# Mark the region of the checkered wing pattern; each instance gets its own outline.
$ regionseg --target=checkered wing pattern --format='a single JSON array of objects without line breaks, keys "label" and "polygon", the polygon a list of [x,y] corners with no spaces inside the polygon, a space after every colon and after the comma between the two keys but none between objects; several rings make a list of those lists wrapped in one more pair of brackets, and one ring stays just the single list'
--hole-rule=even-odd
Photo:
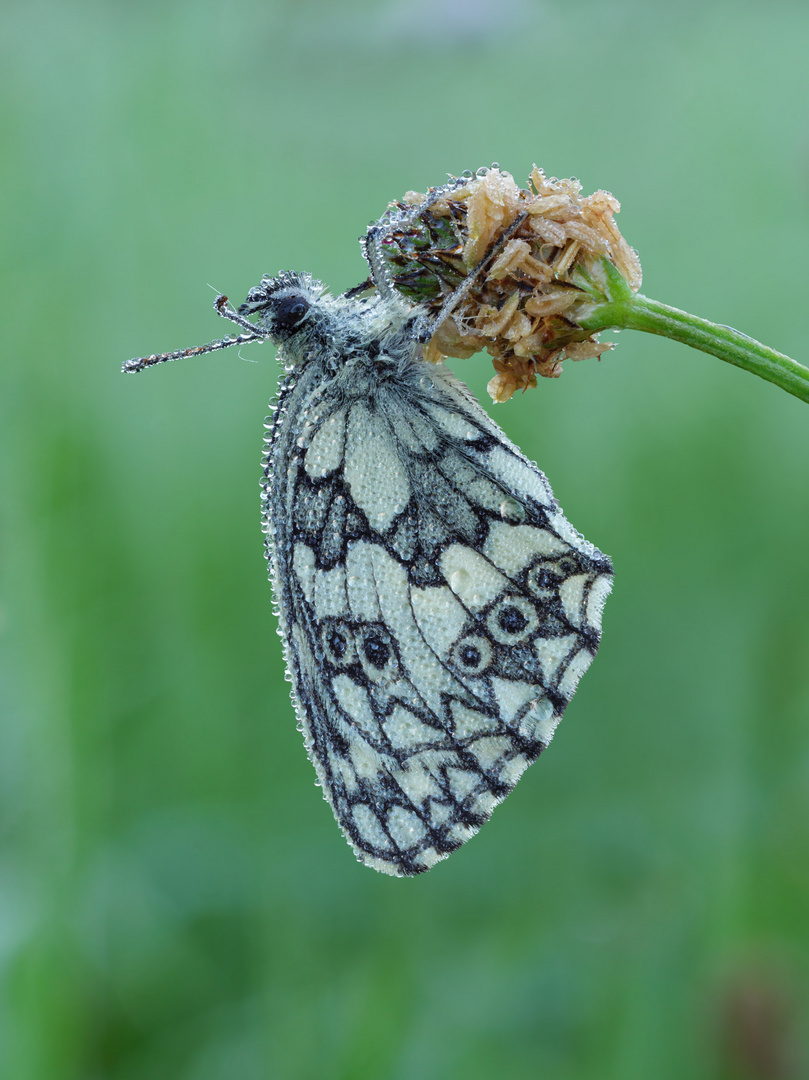
[{"label": "checkered wing pattern", "polygon": [[294,705],[322,790],[359,860],[389,875],[414,875],[428,869],[474,835],[545,747],[600,643],[602,607],[613,583],[611,562],[572,528],[559,507],[544,475],[514,446],[447,369],[412,357],[364,379],[371,358],[334,370],[312,354],[282,380],[267,446],[264,511],[270,566]]}]

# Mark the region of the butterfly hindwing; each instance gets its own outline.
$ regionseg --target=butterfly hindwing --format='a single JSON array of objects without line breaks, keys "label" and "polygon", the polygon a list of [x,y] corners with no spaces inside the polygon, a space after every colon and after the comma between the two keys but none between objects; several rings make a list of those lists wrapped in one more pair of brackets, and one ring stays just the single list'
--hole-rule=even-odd
[{"label": "butterfly hindwing", "polygon": [[416,361],[376,384],[371,394],[312,363],[282,387],[278,404],[288,418],[274,429],[268,454],[267,513],[273,576],[296,709],[324,794],[360,860],[389,874],[408,875],[424,871],[472,836],[544,748],[599,644],[602,606],[612,584],[610,561],[579,535],[564,518],[542,473],[520,453],[446,369]]}]

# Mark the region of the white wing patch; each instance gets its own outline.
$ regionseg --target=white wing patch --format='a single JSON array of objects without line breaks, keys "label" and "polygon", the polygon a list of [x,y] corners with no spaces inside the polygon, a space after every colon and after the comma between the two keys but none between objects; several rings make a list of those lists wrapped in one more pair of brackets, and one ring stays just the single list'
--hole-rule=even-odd
[{"label": "white wing patch", "polygon": [[306,452],[304,459],[304,468],[309,476],[322,478],[333,472],[341,466],[344,458],[345,434],[345,410],[340,410],[329,417],[316,431]]},{"label": "white wing patch", "polygon": [[312,604],[314,596],[315,554],[311,548],[303,544],[296,544],[294,549],[293,568],[299,584],[308,603]]},{"label": "white wing patch", "polygon": [[411,588],[410,600],[413,613],[419,632],[430,651],[437,655],[447,655],[460,636],[468,615],[466,610],[453,594],[449,587],[439,587]]},{"label": "white wing patch", "polygon": [[440,568],[450,587],[464,607],[473,612],[481,611],[495,598],[503,593],[510,583],[483,554],[471,548],[458,544],[451,544],[440,558]]},{"label": "white wing patch", "polygon": [[314,572],[314,609],[316,618],[320,620],[330,616],[334,617],[347,615],[348,610],[348,601],[346,585],[346,572],[344,567],[337,567],[331,570],[323,570]]},{"label": "white wing patch", "polygon": [[498,521],[492,523],[488,536],[483,548],[483,553],[489,561],[507,575],[512,576],[519,573],[527,564],[538,556],[559,556],[569,550],[569,546],[548,530],[525,525],[510,524]]},{"label": "white wing patch", "polygon": [[354,501],[375,529],[388,529],[395,517],[406,507],[411,495],[411,489],[406,473],[401,469],[399,457],[384,420],[370,412],[363,403],[353,405],[349,418],[345,456],[344,477]]},{"label": "white wing patch", "polygon": [[373,622],[381,617],[381,612],[372,563],[373,545],[359,541],[349,546],[346,562],[346,570],[349,606],[353,617],[358,621]]}]

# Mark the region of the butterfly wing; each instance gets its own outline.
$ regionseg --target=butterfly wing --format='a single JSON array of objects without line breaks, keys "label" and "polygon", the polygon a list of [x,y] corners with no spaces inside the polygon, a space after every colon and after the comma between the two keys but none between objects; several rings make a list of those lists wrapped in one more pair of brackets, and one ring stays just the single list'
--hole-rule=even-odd
[{"label": "butterfly wing", "polygon": [[390,875],[412,875],[428,869],[473,836],[549,742],[566,705],[599,646],[602,607],[612,584],[612,564],[567,523],[543,474],[529,462],[446,369],[419,362],[359,394],[312,363],[282,387],[278,405],[287,420],[274,426],[268,451],[266,516],[273,580],[295,709],[320,783],[341,828],[361,861]]}]

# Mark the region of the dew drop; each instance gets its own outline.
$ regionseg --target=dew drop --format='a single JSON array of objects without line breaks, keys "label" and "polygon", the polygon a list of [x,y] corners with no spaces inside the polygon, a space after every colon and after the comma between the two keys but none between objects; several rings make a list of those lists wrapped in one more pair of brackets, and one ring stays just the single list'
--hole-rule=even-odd
[{"label": "dew drop", "polygon": [[499,512],[502,519],[510,523],[518,523],[524,521],[526,514],[524,506],[516,500],[508,496],[500,503]]},{"label": "dew drop", "polygon": [[471,577],[467,570],[462,569],[458,569],[451,574],[449,581],[450,587],[454,593],[461,595],[465,595],[471,585]]}]

